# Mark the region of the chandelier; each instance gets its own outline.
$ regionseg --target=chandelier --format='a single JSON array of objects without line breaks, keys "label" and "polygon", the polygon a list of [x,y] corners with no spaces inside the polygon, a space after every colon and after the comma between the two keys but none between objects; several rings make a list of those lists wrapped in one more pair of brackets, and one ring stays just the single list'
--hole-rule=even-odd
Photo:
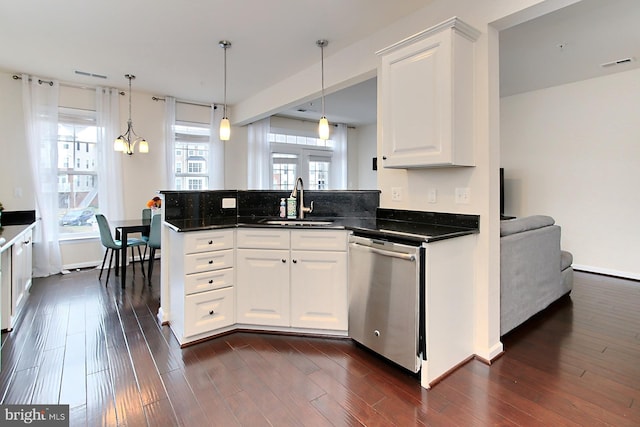
[{"label": "chandelier", "polygon": [[133,129],[131,114],[131,81],[136,77],[131,74],[125,74],[125,78],[129,79],[129,117],[127,123],[127,130],[114,141],[114,150],[130,155],[134,153],[135,146],[139,143],[138,150],[139,153],[149,153],[149,146],[147,141],[143,138],[138,136]]}]

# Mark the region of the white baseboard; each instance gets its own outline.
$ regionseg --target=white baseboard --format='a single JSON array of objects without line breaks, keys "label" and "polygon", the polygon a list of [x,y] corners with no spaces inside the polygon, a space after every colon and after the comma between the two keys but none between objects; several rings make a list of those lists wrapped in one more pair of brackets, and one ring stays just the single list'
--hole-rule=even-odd
[{"label": "white baseboard", "polygon": [[[95,267],[99,269],[102,263],[102,259],[95,261],[87,261],[79,263],[69,264],[63,265],[63,270],[73,270],[87,268],[91,268]],[[159,251],[157,251],[154,260],[158,260],[160,257]],[[140,258],[137,255],[134,257],[135,261],[139,262]],[[131,258],[129,255],[127,258],[127,263],[131,262]],[[105,269],[108,264],[108,259],[106,264],[105,262]],[[147,262],[149,258],[145,258],[144,261]]]},{"label": "white baseboard", "polygon": [[574,270],[593,273],[600,274],[634,280],[640,281],[640,274],[631,272],[620,271],[616,270],[597,267],[577,264],[573,264],[572,266]]}]

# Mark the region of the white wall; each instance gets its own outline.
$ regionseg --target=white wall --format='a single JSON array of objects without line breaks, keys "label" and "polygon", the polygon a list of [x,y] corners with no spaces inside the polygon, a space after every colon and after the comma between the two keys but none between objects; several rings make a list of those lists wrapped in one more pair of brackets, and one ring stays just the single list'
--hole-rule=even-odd
[{"label": "white wall", "polygon": [[24,116],[22,106],[22,85],[21,80],[12,80],[12,73],[0,71],[0,188],[0,198],[5,210],[35,210],[35,201],[33,197],[33,184],[28,162],[27,164],[28,152],[25,142]]},{"label": "white wall", "polygon": [[[372,159],[377,156],[377,124],[373,124],[358,127],[353,138],[353,144],[357,149],[357,154],[356,163],[352,172],[357,172],[357,176],[354,179],[354,185],[349,187],[355,189],[378,189],[377,176],[377,172],[372,169]],[[351,151],[352,143],[351,134],[348,147]],[[351,181],[351,172],[350,168],[350,180]]]},{"label": "white wall", "polygon": [[640,279],[640,222],[637,218],[640,211],[640,121],[637,116],[640,109],[640,69],[504,98],[501,102],[501,164],[505,169],[505,209],[507,214],[518,216],[544,214],[552,216],[562,228],[562,247],[573,254],[576,267],[592,271]]}]

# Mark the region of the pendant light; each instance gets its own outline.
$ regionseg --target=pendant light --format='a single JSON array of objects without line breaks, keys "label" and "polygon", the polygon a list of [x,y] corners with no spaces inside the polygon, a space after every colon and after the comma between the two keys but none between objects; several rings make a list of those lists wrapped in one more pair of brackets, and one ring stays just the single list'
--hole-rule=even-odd
[{"label": "pendant light", "polygon": [[322,90],[321,94],[322,106],[322,116],[319,122],[318,130],[320,139],[325,140],[329,139],[329,124],[327,119],[325,115],[325,107],[324,84],[324,49],[328,44],[327,40],[322,39],[316,41],[316,45],[321,48],[321,82]]},{"label": "pendant light", "polygon": [[220,128],[219,132],[220,140],[225,141],[230,140],[230,123],[227,114],[227,103],[226,99],[227,95],[227,49],[231,47],[231,42],[226,40],[220,40],[219,45],[224,51],[224,96],[223,117],[220,123]]},{"label": "pendant light", "polygon": [[131,114],[131,81],[135,79],[135,75],[129,74],[125,74],[125,78],[129,79],[129,115],[127,123],[127,130],[114,141],[114,150],[130,155],[132,155],[136,144],[139,143],[138,150],[139,153],[149,153],[149,146],[147,141],[143,138],[138,136],[133,129]]}]

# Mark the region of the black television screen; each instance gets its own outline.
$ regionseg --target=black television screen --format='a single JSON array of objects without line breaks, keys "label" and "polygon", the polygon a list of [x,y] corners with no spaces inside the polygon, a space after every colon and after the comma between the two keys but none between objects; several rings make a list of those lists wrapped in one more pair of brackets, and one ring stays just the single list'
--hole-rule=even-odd
[{"label": "black television screen", "polygon": [[500,175],[499,179],[500,185],[500,214],[504,216],[504,168],[500,168]]}]

